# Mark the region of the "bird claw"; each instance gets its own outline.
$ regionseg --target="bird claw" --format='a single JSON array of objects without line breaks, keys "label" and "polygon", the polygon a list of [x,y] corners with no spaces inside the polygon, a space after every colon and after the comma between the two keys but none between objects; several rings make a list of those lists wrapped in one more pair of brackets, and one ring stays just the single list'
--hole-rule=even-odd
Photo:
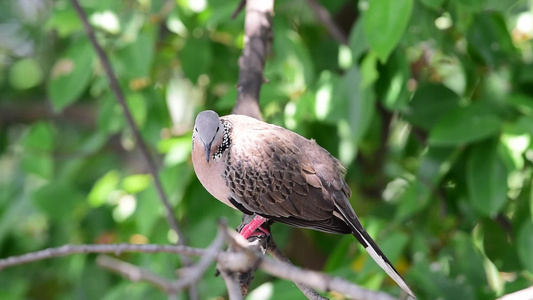
[{"label": "bird claw", "polygon": [[247,239],[251,237],[256,237],[258,238],[271,236],[270,232],[266,229],[262,227],[258,227],[255,231],[251,233]]},{"label": "bird claw", "polygon": [[266,236],[270,236],[270,232],[266,229],[261,226],[262,225],[267,221],[267,219],[263,217],[256,215],[253,220],[244,226],[240,232],[241,236],[243,236],[246,240],[250,237],[254,237],[266,235]]}]

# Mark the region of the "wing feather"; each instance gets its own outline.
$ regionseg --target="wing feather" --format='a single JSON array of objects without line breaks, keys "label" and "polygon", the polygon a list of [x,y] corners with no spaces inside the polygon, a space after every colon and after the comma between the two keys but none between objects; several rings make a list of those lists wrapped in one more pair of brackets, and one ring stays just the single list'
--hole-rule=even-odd
[{"label": "wing feather", "polygon": [[333,215],[336,198],[347,203],[349,188],[343,179],[344,173],[342,165],[324,149],[319,146],[313,141],[280,127],[264,123],[255,123],[252,129],[233,137],[226,170],[224,175],[234,198],[244,210],[258,214],[270,219],[296,227],[310,228],[322,231],[336,233],[349,233],[350,229],[344,221]]}]

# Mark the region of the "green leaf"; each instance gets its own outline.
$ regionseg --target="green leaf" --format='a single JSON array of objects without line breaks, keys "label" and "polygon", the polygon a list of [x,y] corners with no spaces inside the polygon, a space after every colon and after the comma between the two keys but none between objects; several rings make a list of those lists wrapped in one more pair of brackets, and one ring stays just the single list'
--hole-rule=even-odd
[{"label": "green leaf", "polygon": [[469,50],[473,56],[481,60],[486,64],[492,66],[496,66],[506,61],[515,53],[515,49],[504,19],[500,13],[493,12],[491,13],[485,13],[477,15],[467,35]]},{"label": "green leaf", "polygon": [[444,0],[421,0],[422,4],[423,4],[429,8],[433,9],[434,10],[438,10],[444,2]]},{"label": "green leaf", "polygon": [[67,220],[72,220],[73,212],[76,206],[83,201],[83,195],[68,183],[61,181],[59,182],[55,181],[35,191],[32,196],[34,205],[51,219],[56,221]]},{"label": "green leaf", "polygon": [[63,38],[67,37],[78,30],[82,29],[82,24],[78,16],[72,6],[62,6],[58,9],[56,6],[56,10],[51,15],[46,24],[45,27],[48,30],[57,30],[59,36]]},{"label": "green leaf", "polygon": [[466,277],[465,280],[468,283],[467,286],[476,288],[477,287],[482,287],[487,286],[487,275],[484,268],[484,256],[477,248],[471,236],[460,231],[455,233],[449,242],[456,260],[464,259],[469,263],[461,264],[450,264],[452,274],[462,275]]},{"label": "green leaf", "polygon": [[32,126],[24,140],[24,145],[27,149],[35,151],[50,151],[54,149],[55,143],[54,133],[52,128],[49,123],[44,122],[40,122],[33,125]]},{"label": "green leaf", "polygon": [[191,141],[189,136],[172,139],[172,145],[169,149],[164,159],[164,165],[168,167],[169,166],[173,166],[185,162],[190,156],[192,150],[191,145]]},{"label": "green leaf", "polygon": [[524,114],[531,116],[533,116],[533,97],[523,94],[513,94],[511,95],[510,95],[506,98],[507,102],[513,106],[518,110]]},{"label": "green leaf", "polygon": [[501,210],[506,202],[507,198],[507,175],[505,166],[498,155],[496,140],[490,140],[485,142],[475,145],[471,150],[467,160],[466,178],[469,197],[470,202],[475,209],[482,214],[488,216],[493,216]]},{"label": "green leaf", "polygon": [[30,58],[17,61],[10,69],[9,72],[9,80],[13,88],[21,90],[29,89],[38,85],[43,81],[43,72],[37,61]]},{"label": "green leaf", "polygon": [[375,52],[371,52],[364,57],[361,63],[360,68],[361,75],[362,79],[361,84],[362,87],[366,87],[370,86],[375,83],[378,79],[380,74],[377,69],[378,61]]},{"label": "green leaf", "polygon": [[348,101],[349,105],[348,114],[348,119],[352,134],[354,140],[359,142],[365,136],[375,112],[375,99],[372,86],[362,87],[360,70],[355,66],[349,69],[345,77],[345,83],[348,95]]},{"label": "green leaf", "polygon": [[514,237],[509,233],[505,231],[501,225],[492,220],[486,220],[483,224],[483,248],[488,258],[492,261],[499,271],[504,272],[514,272],[520,270],[520,265],[517,254],[516,247],[516,243],[513,241]]},{"label": "green leaf", "polygon": [[54,166],[54,162],[50,154],[41,153],[39,154],[27,153],[23,158],[21,162],[21,166],[26,172],[35,174],[40,176],[44,178],[51,178],[53,174]]},{"label": "green leaf", "polygon": [[410,94],[407,89],[408,84],[407,83],[410,77],[409,65],[403,52],[404,51],[394,51],[385,65],[379,71],[379,79],[376,84],[377,96],[386,108],[390,110],[402,110],[406,108],[410,98]]},{"label": "green leaf", "polygon": [[146,120],[147,114],[147,108],[146,101],[142,94],[138,93],[134,93],[128,95],[126,99],[127,104],[130,111],[135,122],[139,128],[142,128]]},{"label": "green leaf", "polygon": [[121,108],[112,94],[109,93],[101,99],[101,103],[98,107],[98,130],[107,133],[111,134],[116,133],[123,129],[125,125],[125,119]]},{"label": "green leaf", "polygon": [[48,84],[48,94],[55,110],[60,111],[77,100],[75,99],[80,96],[85,90],[88,84],[92,74],[92,66],[95,54],[91,45],[87,40],[82,40],[69,47],[66,51],[55,63],[50,74],[51,78]]},{"label": "green leaf", "polygon": [[353,25],[350,31],[349,39],[348,43],[350,48],[352,52],[352,60],[356,62],[364,52],[368,51],[369,46],[363,31],[363,22],[359,18]]},{"label": "green leaf", "polygon": [[443,85],[439,84],[428,83],[420,86],[416,91],[405,114],[405,118],[412,124],[428,131],[445,115],[449,112],[459,107],[459,96],[454,92]]},{"label": "green leaf", "polygon": [[471,106],[458,108],[443,116],[435,125],[430,132],[429,143],[433,145],[461,145],[484,139],[499,133],[501,125],[501,120],[495,115],[494,115],[483,106],[479,105],[469,105]]},{"label": "green leaf", "polygon": [[213,54],[211,48],[211,44],[208,39],[203,39],[190,38],[186,42],[184,47],[180,53],[180,58],[183,71],[188,78],[195,84],[200,75],[207,73],[210,66],[213,58]]},{"label": "green leaf", "polygon": [[400,40],[405,30],[410,19],[413,6],[413,0],[373,0],[369,2],[369,8],[364,14],[363,18],[364,32],[369,45],[375,51],[382,62],[387,61],[388,57]]},{"label": "green leaf", "polygon": [[152,64],[154,51],[154,40],[153,36],[146,33],[142,33],[137,36],[135,41],[119,51],[118,50],[117,57],[118,61],[122,64],[122,69],[125,77],[130,79],[137,78],[148,77],[151,64]]},{"label": "green leaf", "polygon": [[128,193],[129,193],[133,194],[138,193],[148,188],[151,183],[152,179],[151,175],[147,174],[135,174],[127,177],[123,179],[122,184],[122,188]]},{"label": "green leaf", "polygon": [[97,207],[103,205],[107,200],[110,193],[116,189],[118,184],[120,180],[120,172],[115,170],[111,170],[102,177],[95,183],[90,192],[88,196],[88,201],[93,207]]},{"label": "green leaf", "polygon": [[422,161],[418,170],[416,180],[410,184],[401,197],[400,204],[395,217],[399,220],[406,218],[426,208],[431,203],[430,201],[445,175],[449,172],[455,162],[462,152],[462,149],[442,147],[429,147],[425,154],[421,157]]},{"label": "green leaf", "polygon": [[483,4],[487,1],[481,0],[458,0],[457,2],[461,4],[470,11],[473,12],[477,12],[479,11],[483,8]]},{"label": "green leaf", "polygon": [[517,249],[520,261],[525,269],[532,273],[533,273],[533,222],[527,219],[520,228],[517,235],[517,239],[516,243],[517,245]]}]

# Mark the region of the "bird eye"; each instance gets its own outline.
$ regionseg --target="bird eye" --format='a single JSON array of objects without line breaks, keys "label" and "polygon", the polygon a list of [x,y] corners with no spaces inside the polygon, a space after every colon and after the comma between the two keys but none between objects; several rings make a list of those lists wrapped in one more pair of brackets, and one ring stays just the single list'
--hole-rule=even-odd
[{"label": "bird eye", "polygon": [[194,128],[197,133],[198,131],[198,129],[196,128]]}]

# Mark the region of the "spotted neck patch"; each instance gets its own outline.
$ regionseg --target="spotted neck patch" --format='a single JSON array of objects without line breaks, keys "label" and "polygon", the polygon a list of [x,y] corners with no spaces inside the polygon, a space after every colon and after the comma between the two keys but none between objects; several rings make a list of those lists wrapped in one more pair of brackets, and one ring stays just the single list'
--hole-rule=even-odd
[{"label": "spotted neck patch", "polygon": [[222,120],[223,128],[224,126],[223,133],[223,138],[222,142],[218,147],[217,151],[212,156],[213,160],[216,161],[220,160],[224,152],[230,147],[231,141],[230,137],[231,125],[228,121],[224,120]]}]

